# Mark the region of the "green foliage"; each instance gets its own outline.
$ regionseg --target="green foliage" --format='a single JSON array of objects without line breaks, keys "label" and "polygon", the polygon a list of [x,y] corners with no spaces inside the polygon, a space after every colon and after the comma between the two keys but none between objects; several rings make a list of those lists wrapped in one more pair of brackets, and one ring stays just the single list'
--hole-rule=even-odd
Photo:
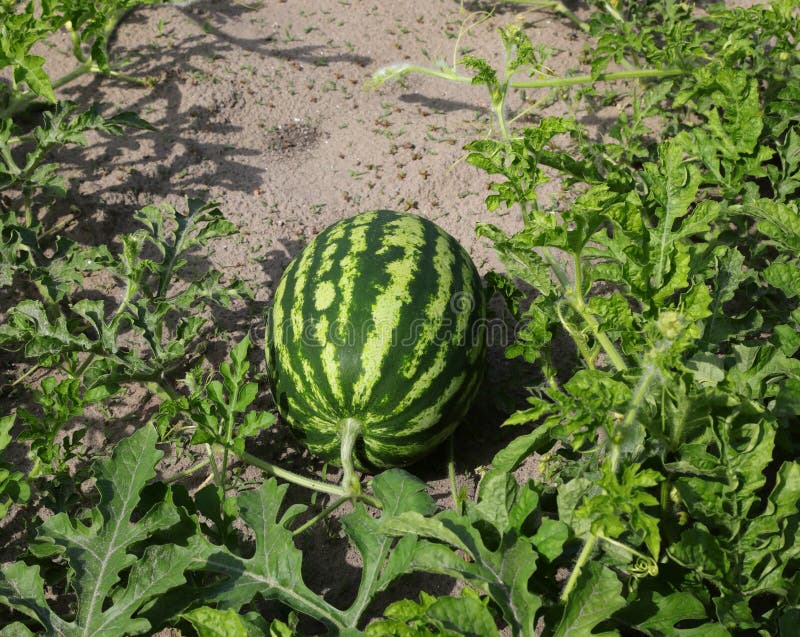
[{"label": "green foliage", "polygon": [[[59,101],[52,110],[42,113],[42,123],[29,132],[21,134],[11,119],[5,119],[0,129],[0,192],[14,188],[21,192],[29,206],[34,193],[40,191],[53,197],[63,197],[66,193],[66,183],[58,174],[58,166],[54,163],[43,163],[53,149],[69,145],[87,146],[85,132],[95,130],[119,137],[129,128],[155,130],[152,126],[133,113],[123,112],[107,117],[101,114],[98,107],[94,106],[80,112],[77,104],[67,101]],[[14,156],[25,148],[24,162],[15,161]]]},{"label": "green foliage", "polygon": [[[2,84],[0,95],[3,107],[2,120],[19,113],[37,98],[53,104],[57,102],[54,89],[78,77],[84,72],[99,72],[109,75],[120,74],[109,65],[108,41],[119,23],[131,9],[138,6],[159,3],[164,0],[109,0],[87,3],[76,0],[29,0],[25,2],[3,2],[0,27],[0,68],[11,68],[11,85]],[[44,69],[45,58],[31,52],[36,44],[46,39],[61,29],[65,29],[72,40],[72,51],[79,66],[62,78],[53,81]]]},{"label": "green foliage", "polygon": [[[222,283],[220,272],[212,271],[194,277],[188,286],[176,286],[176,280],[188,267],[187,255],[196,247],[205,247],[210,240],[232,234],[236,228],[225,219],[215,204],[189,198],[186,212],[179,213],[171,206],[147,206],[134,216],[145,228],[119,237],[123,248],[118,255],[112,255],[106,247],[87,249],[68,241],[60,241],[56,253],[48,257],[33,236],[19,231],[20,241],[27,238],[25,269],[41,294],[41,299],[26,299],[9,309],[7,323],[0,327],[0,345],[6,348],[22,348],[27,356],[41,358],[42,364],[60,367],[75,377],[82,376],[88,389],[132,380],[157,381],[162,375],[179,366],[202,345],[199,334],[208,320],[195,313],[197,308],[210,303],[228,304],[234,298],[248,295],[249,291],[240,282]],[[101,300],[71,300],[79,289],[84,289],[84,276],[100,271],[113,275],[123,288],[122,299],[112,308],[106,309],[107,303]],[[144,256],[153,249],[160,259]],[[133,340],[139,347],[128,345]]]},{"label": "green foliage", "polygon": [[[792,198],[797,189],[797,116],[788,104],[797,98],[800,57],[792,37],[799,18],[791,3],[777,0],[767,5],[733,10],[717,4],[700,17],[691,5],[676,3],[599,3],[588,24],[597,42],[585,52],[591,73],[571,79],[589,105],[600,100],[597,85],[605,79],[643,77],[650,81],[613,95],[622,111],[608,138],[594,141],[572,118],[544,118],[532,125],[509,131],[506,111],[494,107],[511,91],[567,85],[570,78],[526,81],[504,75],[475,54],[462,62],[488,88],[502,136],[466,144],[467,162],[493,177],[486,203],[488,210],[519,206],[524,228],[509,236],[490,223],[479,223],[478,233],[492,241],[509,274],[537,291],[525,306],[504,280],[499,288],[522,324],[506,354],[540,364],[545,381],[532,389],[528,407],[508,417],[506,425],[536,424],[498,453],[485,480],[513,470],[538,453],[546,482],[539,486],[546,514],[564,524],[581,548],[557,602],[545,593],[539,602],[546,634],[588,634],[596,624],[562,628],[552,618],[596,621],[608,635],[623,628],[645,634],[782,634],[794,617],[797,565],[794,548],[796,496],[792,495],[797,447],[798,306],[798,210]],[[420,533],[466,552],[477,565],[488,558],[452,531],[460,527],[447,512],[391,530]],[[498,520],[512,509],[514,487],[503,487],[492,495],[494,533],[479,524],[483,539],[497,536]],[[536,193],[554,170],[569,188],[566,201],[544,206]],[[566,334],[575,346],[577,361],[557,371],[552,361],[563,355],[557,336]],[[430,600],[423,600],[406,623],[419,622]],[[509,602],[478,586],[501,609]],[[524,634],[525,624],[505,617],[513,631]],[[683,618],[695,621],[695,629],[677,628]],[[608,73],[611,65],[632,67],[628,72]]]},{"label": "green foliage", "polygon": [[64,618],[51,609],[45,598],[45,584],[38,565],[30,565],[20,561],[4,565],[0,582],[0,600],[31,619],[47,634],[101,636],[141,634],[152,628],[149,621],[137,615],[150,601],[184,581],[183,571],[193,559],[194,551],[191,546],[166,543],[152,543],[142,553],[136,549],[156,534],[177,525],[180,517],[169,496],[150,507],[134,520],[132,516],[139,505],[141,491],[155,474],[154,465],[163,453],[155,449],[156,432],[152,427],[144,427],[118,445],[113,456],[97,464],[94,473],[101,501],[82,519],[72,519],[63,511],[51,517],[38,528],[37,545],[30,547],[39,556],[61,556],[69,568],[69,587],[74,591],[76,600],[73,619]]},{"label": "green foliage", "polygon": [[[119,137],[126,128],[153,129],[151,125],[132,112],[122,112],[109,116],[101,114],[98,106],[83,108],[72,102],[58,99],[54,91],[85,73],[94,72],[125,77],[109,65],[108,40],[122,18],[135,6],[154,3],[161,0],[110,0],[88,3],[71,0],[30,0],[26,2],[8,2],[0,12],[0,69],[6,70],[11,82],[0,83],[0,192],[21,197],[12,201],[11,209],[25,214],[25,227],[36,227],[35,204],[45,205],[66,194],[66,185],[57,163],[45,161],[53,150],[66,145],[86,146],[85,132],[94,130]],[[71,36],[73,53],[78,63],[75,69],[58,79],[52,79],[44,69],[45,58],[32,53],[33,48],[63,28]],[[33,108],[38,100],[42,118],[37,118]],[[0,284],[7,285],[7,277],[0,276]]]},{"label": "green foliage", "polygon": [[[301,581],[302,553],[293,545],[292,534],[288,527],[306,508],[298,504],[279,514],[287,487],[270,478],[257,490],[244,492],[237,497],[241,520],[255,532],[255,547],[251,557],[246,558],[224,547],[208,543],[196,553],[193,569],[216,575],[210,584],[192,593],[192,597],[222,609],[232,608],[238,610],[258,596],[281,601],[297,612],[311,616],[323,623],[332,634],[346,634],[347,629],[355,629],[372,598],[407,570],[407,562],[415,539],[410,537],[400,542],[393,548],[393,540],[377,533],[379,522],[371,517],[361,504],[341,520],[348,538],[361,555],[363,563],[360,587],[350,607],[345,610],[335,608]],[[391,470],[373,478],[373,487],[386,515],[397,515],[409,511],[421,514],[430,512],[433,506],[430,498],[420,492],[425,485],[401,470]]]},{"label": "green foliage", "polygon": [[[196,367],[184,378],[191,394],[166,400],[161,404],[155,420],[161,439],[176,440],[176,430],[182,433],[191,432],[190,443],[205,444],[217,492],[206,500],[207,491],[201,491],[202,500],[209,505],[202,508],[202,513],[214,524],[217,538],[223,542],[230,541],[233,533],[232,525],[240,515],[236,500],[225,495],[229,485],[229,455],[231,451],[241,454],[245,453],[245,440],[256,435],[276,422],[273,412],[250,409],[260,388],[249,376],[250,364],[247,357],[250,346],[249,334],[231,349],[231,360],[222,362],[219,369],[222,380],[203,376],[203,367]],[[221,459],[217,459],[215,452],[217,446],[221,446]]]},{"label": "green foliage", "polygon": [[[30,497],[31,492],[29,484],[24,473],[16,469],[12,463],[0,462],[0,519],[4,518],[10,507],[14,504],[24,504]],[[15,414],[0,418],[0,455],[5,452],[12,440],[11,432],[15,422]]]},{"label": "green foliage", "polygon": [[[231,349],[231,362],[225,361],[219,366],[222,380],[197,378],[203,370],[197,369],[184,380],[193,392],[187,397],[182,397],[176,401],[167,401],[161,404],[161,414],[158,420],[162,438],[171,422],[171,416],[181,411],[186,412],[197,427],[191,440],[194,444],[221,441],[239,451],[244,451],[246,438],[256,435],[273,424],[275,417],[272,412],[254,411],[248,409],[258,393],[258,383],[247,379],[250,366],[247,356],[251,344],[249,336],[245,335],[241,342]],[[241,414],[243,420],[237,425],[237,418]]]},{"label": "green foliage", "polygon": [[40,389],[34,390],[33,399],[40,409],[39,415],[20,406],[16,413],[24,427],[19,436],[19,441],[30,441],[30,455],[36,463],[29,473],[30,477],[68,473],[68,461],[79,456],[79,448],[85,430],[79,429],[70,436],[58,441],[59,436],[73,418],[82,414],[87,406],[107,399],[119,391],[119,386],[112,384],[99,384],[87,390],[82,387],[79,378],[69,378],[60,381],[52,376],[47,376],[41,382]]},{"label": "green foliage", "polygon": [[[98,462],[93,471],[100,499],[96,507],[75,518],[61,511],[41,525],[31,552],[42,560],[64,559],[69,570],[68,581],[76,596],[73,620],[64,618],[48,607],[40,566],[18,561],[3,567],[0,582],[0,600],[40,625],[48,634],[81,635],[128,635],[145,633],[170,617],[180,614],[204,634],[263,634],[264,623],[259,617],[234,613],[257,597],[280,600],[296,611],[320,620],[334,634],[353,634],[371,600],[405,572],[416,540],[412,536],[397,543],[379,532],[380,521],[373,518],[361,503],[342,520],[345,532],[363,560],[361,584],[353,603],[343,611],[331,605],[301,582],[302,553],[294,546],[290,526],[306,509],[298,504],[282,510],[287,487],[270,478],[259,487],[235,496],[240,518],[254,533],[254,547],[247,558],[239,550],[212,543],[203,535],[196,519],[197,505],[169,487],[142,492],[155,475],[155,464],[163,454],[155,448],[156,430],[147,425],[118,444],[112,457]],[[432,499],[423,492],[424,483],[397,468],[374,477],[372,487],[386,516],[430,514],[434,507]]]},{"label": "green foliage", "polygon": [[[458,493],[456,509],[439,511],[420,480],[398,469],[344,487],[293,474],[247,454],[246,440],[272,425],[275,416],[261,409],[249,335],[239,339],[214,375],[202,359],[206,307],[248,295],[243,286],[211,272],[190,278],[190,254],[236,231],[214,204],[189,199],[185,213],[168,206],[148,206],[135,216],[143,228],[117,238],[121,249],[79,246],[39,223],[37,205],[65,192],[48,152],[62,144],[84,144],[89,129],[111,134],[148,125],[131,113],[108,117],[58,99],[33,45],[62,27],[69,31],[80,70],[117,74],[108,58],[107,37],[132,2],[4,2],[0,63],[9,69],[0,134],[0,187],[8,196],[0,213],[0,287],[24,287],[26,297],[4,311],[0,344],[48,371],[29,388],[30,404],[0,418],[0,451],[8,450],[15,430],[34,462],[30,475],[0,463],[0,514],[37,496],[44,476],[55,476],[52,492],[82,480],[81,426],[65,439],[63,432],[91,405],[99,406],[133,381],[163,394],[156,425],[141,427],[93,468],[98,497],[52,498],[57,513],[41,524],[26,556],[2,567],[0,601],[16,612],[1,634],[142,634],[170,623],[204,635],[300,635],[304,619],[316,620],[327,634],[382,636],[516,635],[787,636],[797,634],[800,550],[800,438],[800,213],[796,202],[800,173],[798,14],[792,0],[736,9],[651,1],[599,2],[585,26],[595,39],[585,55],[586,74],[553,79],[543,66],[549,51],[535,46],[519,24],[500,30],[505,63],[497,69],[473,52],[435,70],[400,64],[376,76],[376,83],[415,72],[485,87],[498,135],[465,144],[466,162],[490,176],[487,210],[519,207],[521,228],[509,235],[487,221],[477,231],[493,243],[507,273],[488,276],[521,324],[506,354],[540,366],[542,381],[531,387],[527,405],[504,421],[521,432],[485,468],[474,500]],[[349,607],[339,608],[303,581],[307,562],[294,537],[349,501],[353,511],[341,517],[341,529],[361,559],[360,584]],[[594,138],[571,116],[541,118],[527,124],[508,111],[511,92],[580,86],[573,104],[617,103],[620,115],[605,138]],[[188,442],[205,445],[213,482],[193,495],[155,479],[157,432],[170,444],[185,430]],[[459,595],[420,595],[378,609],[375,604],[400,576],[413,572],[450,577],[464,585]],[[319,514],[288,496],[287,480],[335,496]],[[274,475],[253,488],[232,477],[230,453]],[[120,285],[119,302],[77,293],[102,275]],[[545,204],[538,190],[550,178],[565,184],[561,199]],[[34,99],[49,103],[36,128],[21,117]],[[638,79],[615,93],[597,91],[603,80]],[[524,465],[540,470],[536,478],[520,484],[515,472]],[[55,590],[68,604],[51,608],[44,590]],[[557,1],[547,6],[580,23]],[[190,370],[180,386],[171,381],[177,371]]]},{"label": "green foliage", "polygon": [[257,637],[267,634],[268,630],[266,623],[261,616],[256,613],[249,613],[243,616],[231,609],[221,610],[205,606],[187,612],[182,617],[190,622],[197,633],[199,637]]},{"label": "green foliage", "polygon": [[[536,536],[526,536],[521,528],[538,505],[538,495],[528,486],[521,488],[507,474],[491,473],[482,481],[480,501],[469,505],[464,516],[450,510],[444,511],[431,518],[425,518],[414,511],[382,520],[382,531],[399,536],[415,534],[427,539],[420,540],[414,548],[409,564],[412,569],[449,575],[469,582],[496,604],[502,617],[511,627],[514,634],[533,635],[536,615],[543,603],[541,596],[528,590],[528,580],[537,569]],[[459,606],[469,606],[468,602],[460,602]],[[552,535],[548,535],[548,541],[552,541]]]},{"label": "green foliage", "polygon": [[368,637],[457,637],[461,636],[480,637],[491,637],[499,634],[494,619],[484,603],[468,588],[464,588],[460,597],[444,596],[438,598],[421,591],[418,603],[408,600],[402,600],[389,605],[384,612],[387,619],[371,623],[364,632]]}]

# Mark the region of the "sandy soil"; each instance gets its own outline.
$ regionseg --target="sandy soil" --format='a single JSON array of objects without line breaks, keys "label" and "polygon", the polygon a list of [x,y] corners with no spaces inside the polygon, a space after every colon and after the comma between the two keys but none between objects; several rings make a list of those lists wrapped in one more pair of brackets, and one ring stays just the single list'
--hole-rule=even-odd
[{"label": "sandy soil", "polygon": [[[133,110],[157,127],[157,132],[135,132],[119,138],[94,137],[86,149],[62,151],[57,159],[70,165],[71,185],[68,201],[80,217],[72,236],[88,243],[110,243],[116,234],[133,230],[132,213],[146,204],[167,201],[179,206],[186,195],[216,199],[225,215],[242,229],[232,240],[216,242],[208,260],[196,264],[245,280],[255,291],[255,303],[237,305],[216,317],[224,339],[238,340],[246,329],[259,344],[263,336],[262,317],[282,271],[314,234],[336,220],[373,208],[406,209],[434,220],[461,241],[482,273],[500,266],[490,245],[474,236],[475,222],[489,220],[509,231],[521,224],[515,212],[488,213],[484,206],[487,176],[463,162],[463,144],[490,133],[485,89],[418,76],[371,91],[365,89],[373,71],[390,64],[452,57],[456,34],[473,12],[495,9],[495,15],[473,29],[460,42],[461,48],[498,62],[501,50],[495,29],[509,21],[524,20],[535,43],[554,48],[550,64],[556,75],[578,66],[583,39],[571,24],[549,13],[521,12],[509,4],[436,0],[270,0],[254,3],[204,1],[182,6],[145,7],[132,12],[119,28],[112,50],[116,59],[128,61],[127,73],[158,78],[152,89],[99,77],[86,77],[63,89],[61,95],[83,103],[100,102],[106,111]],[[473,494],[477,471],[515,432],[498,431],[504,416],[497,403],[520,398],[505,393],[520,384],[520,368],[504,360],[499,342],[491,355],[487,387],[455,441],[460,482]],[[308,555],[306,581],[336,604],[346,605],[358,581],[357,560],[340,535],[322,526],[298,540]],[[412,471],[425,478],[441,506],[447,506],[446,454],[442,451]],[[299,450],[280,450],[290,439],[279,429],[261,439],[256,451],[293,466],[307,463]],[[126,418],[124,429],[131,429],[154,402],[135,392],[110,408],[113,415]],[[453,589],[449,580],[426,577],[405,579],[393,595],[416,597],[420,587],[439,595]],[[66,42],[53,42],[48,69],[55,78],[72,66]],[[558,114],[569,109],[569,101],[558,99],[545,112]],[[595,132],[606,122],[594,115],[584,120]],[[94,444],[103,444],[107,430],[94,428]],[[565,196],[554,183],[549,196]],[[378,613],[389,597],[375,605]]]}]

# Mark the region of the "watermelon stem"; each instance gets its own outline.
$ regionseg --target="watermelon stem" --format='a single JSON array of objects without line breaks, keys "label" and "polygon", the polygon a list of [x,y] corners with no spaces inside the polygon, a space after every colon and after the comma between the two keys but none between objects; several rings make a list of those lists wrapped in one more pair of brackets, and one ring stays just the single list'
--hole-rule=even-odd
[{"label": "watermelon stem", "polygon": [[362,432],[362,425],[356,418],[345,418],[339,424],[340,446],[340,453],[341,465],[343,469],[342,486],[346,494],[349,494],[353,499],[357,499],[361,494],[362,490],[360,481],[356,472],[354,465],[354,453],[355,445]]},{"label": "watermelon stem", "polygon": [[319,492],[341,497],[347,497],[349,496],[341,486],[334,484],[317,480],[303,476],[277,466],[261,459],[245,451],[236,449],[231,445],[230,447],[226,446],[229,450],[247,463],[254,466],[275,477],[299,486]]},{"label": "watermelon stem", "polygon": [[459,491],[456,480],[455,457],[455,451],[454,434],[449,435],[449,444],[448,473],[453,501],[453,508],[458,515],[463,515],[464,504],[466,500],[466,493],[463,487]]},{"label": "watermelon stem", "polygon": [[382,505],[380,501],[372,495],[363,492],[360,482],[352,464],[352,449],[360,431],[360,422],[355,421],[359,426],[358,430],[351,443],[351,451],[350,472],[345,467],[342,483],[339,485],[303,476],[263,460],[245,451],[237,449],[232,445],[223,444],[229,451],[245,462],[260,469],[268,474],[285,481],[317,492],[324,493],[355,502],[360,501],[370,506],[381,509]]},{"label": "watermelon stem", "polygon": [[343,496],[338,498],[326,507],[316,515],[293,531],[292,530],[292,535],[298,535],[310,528],[315,524],[329,515],[343,504],[352,500],[347,496]]},{"label": "watermelon stem", "polygon": [[584,567],[589,560],[594,550],[598,540],[598,536],[592,533],[590,533],[573,568],[561,594],[560,601],[566,604],[577,583],[579,577]]}]

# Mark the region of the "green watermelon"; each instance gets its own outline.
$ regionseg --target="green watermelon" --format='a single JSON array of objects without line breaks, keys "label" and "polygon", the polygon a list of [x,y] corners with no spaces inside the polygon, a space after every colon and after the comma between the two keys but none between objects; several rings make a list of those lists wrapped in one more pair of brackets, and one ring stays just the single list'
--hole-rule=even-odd
[{"label": "green watermelon", "polygon": [[383,210],[367,212],[341,221],[320,232],[288,266],[279,283],[267,318],[266,351],[268,372],[277,409],[299,439],[314,455],[339,465],[344,425],[358,429],[352,458],[357,468],[368,471],[415,462],[445,440],[468,410],[482,380],[486,351],[485,300],[480,278],[468,254],[453,237],[432,222],[415,215]]}]

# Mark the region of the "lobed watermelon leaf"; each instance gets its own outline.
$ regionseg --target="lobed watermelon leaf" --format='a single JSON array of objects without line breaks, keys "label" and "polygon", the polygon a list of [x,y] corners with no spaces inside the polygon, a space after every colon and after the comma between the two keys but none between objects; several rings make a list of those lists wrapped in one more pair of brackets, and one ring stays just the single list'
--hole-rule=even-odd
[{"label": "lobed watermelon leaf", "polygon": [[470,589],[464,588],[460,597],[448,596],[434,597],[424,592],[420,592],[419,603],[409,600],[402,600],[389,605],[385,611],[385,619],[370,624],[365,631],[367,637],[492,637],[499,635],[494,618],[484,602]]},{"label": "lobed watermelon leaf", "polygon": [[70,636],[113,637],[146,633],[153,627],[151,622],[137,615],[148,603],[184,581],[184,571],[194,559],[195,547],[190,544],[151,544],[140,553],[134,551],[158,532],[164,531],[178,523],[180,516],[169,496],[153,506],[135,521],[132,516],[140,501],[140,493],[150,479],[155,476],[155,464],[163,454],[155,448],[156,431],[148,425],[118,444],[111,458],[96,463],[94,473],[101,501],[92,512],[89,524],[71,518],[65,513],[58,513],[45,521],[38,532],[39,545],[33,551],[44,556],[61,555],[72,573],[68,581],[76,596],[74,620],[64,619],[47,604],[44,592],[45,584],[38,565],[29,565],[20,561],[5,565],[0,570],[0,601],[32,619],[48,634]]},{"label": "lobed watermelon leaf", "polygon": [[[325,626],[331,635],[355,634],[365,612],[378,592],[385,590],[398,577],[406,573],[416,539],[408,536],[398,542],[379,532],[380,522],[372,517],[361,503],[356,506],[354,512],[341,518],[345,533],[361,555],[363,564],[359,589],[350,607],[344,610],[334,607],[304,583],[302,577],[302,552],[295,547],[289,526],[302,512],[304,507],[295,506],[280,514],[287,487],[270,478],[260,488],[240,494],[236,499],[242,519],[255,533],[255,549],[252,557],[245,558],[226,547],[199,538],[191,570],[217,576],[215,583],[199,588],[192,588],[189,596],[176,596],[175,600],[192,598],[195,603],[215,606],[220,610],[240,610],[257,596],[280,601],[296,612],[315,618]],[[425,484],[402,470],[394,469],[375,476],[372,482],[375,493],[382,505],[385,515],[398,515],[405,513],[428,514],[434,509],[433,500],[424,492]],[[212,624],[223,619],[220,615],[209,616],[205,612],[203,622]],[[192,622],[201,621],[195,614]]]},{"label": "lobed watermelon leaf", "polygon": [[[404,512],[381,520],[380,529],[382,533],[392,536],[420,535],[423,539],[414,546],[408,566],[412,570],[441,574],[464,580],[492,599],[515,635],[533,635],[536,616],[543,604],[542,598],[529,590],[529,580],[537,568],[537,554],[531,542],[519,533],[519,520],[533,512],[538,501],[523,490],[521,494],[511,485],[517,485],[509,475],[496,473],[486,482],[490,495],[476,505],[468,502],[467,515],[460,515],[451,510],[441,512],[432,517],[426,517],[418,512]],[[488,522],[493,530],[488,540],[478,528],[480,521]],[[498,488],[508,493],[499,504],[494,497]],[[465,602],[447,602],[448,613]],[[510,518],[501,509],[515,511]]]}]

